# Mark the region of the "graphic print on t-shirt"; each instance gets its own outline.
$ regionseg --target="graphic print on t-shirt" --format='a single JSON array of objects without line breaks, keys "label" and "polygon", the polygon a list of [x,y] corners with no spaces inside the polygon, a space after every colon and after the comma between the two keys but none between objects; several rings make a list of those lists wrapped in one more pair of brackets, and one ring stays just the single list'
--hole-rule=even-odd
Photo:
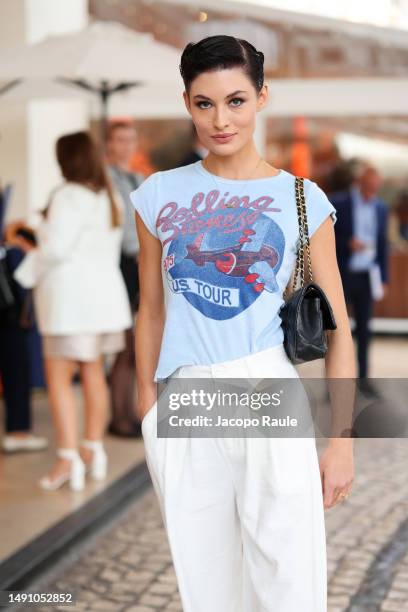
[{"label": "graphic print on t-shirt", "polygon": [[170,202],[161,209],[156,224],[164,233],[173,232],[163,241],[163,245],[170,243],[163,263],[165,275],[171,291],[182,294],[185,299],[205,316],[214,319],[223,320],[232,318],[251,306],[264,291],[274,292],[278,290],[276,275],[282,263],[285,245],[284,235],[278,224],[264,213],[280,212],[281,208],[272,207],[273,197],[260,196],[251,202],[247,196],[226,198],[228,192],[219,200],[219,192],[214,190],[207,194],[197,193],[192,199],[190,209],[180,207],[174,202]]}]

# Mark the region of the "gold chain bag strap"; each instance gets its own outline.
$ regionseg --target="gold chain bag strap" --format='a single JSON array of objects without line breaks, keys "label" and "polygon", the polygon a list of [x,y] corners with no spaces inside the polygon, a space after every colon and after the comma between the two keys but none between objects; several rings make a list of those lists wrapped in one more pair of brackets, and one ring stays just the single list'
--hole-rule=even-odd
[{"label": "gold chain bag strap", "polygon": [[[282,307],[279,313],[282,321],[282,327],[284,334],[284,346],[287,354],[292,363],[296,364],[321,358],[325,356],[328,348],[326,330],[337,328],[332,309],[327,297],[321,287],[313,281],[307,218],[304,190],[304,177],[295,177],[295,190],[299,231],[299,240],[293,284],[293,292]],[[306,247],[309,278],[309,282],[305,283],[304,247]],[[299,276],[300,278],[300,287],[296,289]],[[283,295],[287,296],[286,289]]]}]

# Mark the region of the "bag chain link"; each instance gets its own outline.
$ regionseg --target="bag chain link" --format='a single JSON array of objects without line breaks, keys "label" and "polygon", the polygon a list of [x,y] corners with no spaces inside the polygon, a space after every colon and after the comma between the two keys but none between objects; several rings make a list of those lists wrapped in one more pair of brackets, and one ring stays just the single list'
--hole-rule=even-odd
[{"label": "bag chain link", "polygon": [[[300,271],[300,287],[304,287],[304,253],[303,246],[306,246],[308,265],[308,270],[311,283],[313,279],[310,251],[310,243],[308,231],[308,227],[304,191],[304,177],[295,177],[295,191],[297,208],[299,231],[299,246],[297,254],[295,271],[292,288],[294,293],[296,290],[297,280]],[[283,293],[287,294],[287,287]]]}]

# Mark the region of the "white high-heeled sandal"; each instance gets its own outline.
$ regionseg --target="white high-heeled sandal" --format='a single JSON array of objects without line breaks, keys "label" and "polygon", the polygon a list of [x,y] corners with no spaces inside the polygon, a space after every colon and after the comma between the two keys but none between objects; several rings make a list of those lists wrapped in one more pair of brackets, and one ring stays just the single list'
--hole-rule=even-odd
[{"label": "white high-heeled sandal", "polygon": [[85,471],[88,473],[89,472],[93,479],[98,480],[102,480],[106,478],[107,472],[107,455],[104,448],[102,440],[92,440],[84,439],[79,443],[84,447],[93,450],[93,456],[90,465],[85,467]]},{"label": "white high-heeled sandal", "polygon": [[56,452],[58,457],[69,460],[71,460],[70,472],[61,475],[57,478],[52,480],[47,476],[42,477],[38,482],[41,488],[48,490],[55,490],[61,487],[65,482],[69,481],[71,490],[79,491],[83,489],[85,484],[85,466],[77,450],[78,449],[58,448]]}]

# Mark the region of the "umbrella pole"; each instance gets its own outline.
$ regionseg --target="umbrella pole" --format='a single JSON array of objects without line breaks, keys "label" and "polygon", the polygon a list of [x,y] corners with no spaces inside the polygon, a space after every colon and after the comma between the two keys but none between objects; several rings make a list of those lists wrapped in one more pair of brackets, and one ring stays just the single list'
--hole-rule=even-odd
[{"label": "umbrella pole", "polygon": [[101,144],[101,150],[105,151],[107,133],[108,121],[108,107],[109,97],[111,92],[109,89],[107,81],[102,81],[100,90],[101,108],[100,130]]},{"label": "umbrella pole", "polygon": [[117,85],[110,87],[108,81],[102,80],[100,89],[98,91],[100,96],[101,104],[100,134],[101,140],[101,150],[105,152],[108,123],[108,106],[111,95],[122,91],[126,91],[136,86],[141,85],[141,82],[128,82],[118,83]]},{"label": "umbrella pole", "polygon": [[[110,87],[107,80],[101,80],[100,87],[96,87],[89,83],[81,79],[69,79],[62,77],[56,78],[56,80],[66,84],[70,84],[79,87],[95,94],[99,97],[101,109],[101,114],[99,122],[99,135],[101,152],[104,152],[106,147],[106,141],[108,122],[108,106],[111,95],[122,91],[126,91],[134,87],[143,84],[140,82],[122,82]],[[0,88],[0,95],[2,91]]]},{"label": "umbrella pole", "polygon": [[113,90],[109,88],[108,83],[105,79],[101,81],[100,87],[96,87],[87,81],[80,79],[70,79],[63,77],[57,77],[55,80],[62,83],[76,86],[81,88],[98,96],[101,106],[101,116],[99,122],[99,143],[101,151],[104,152],[106,139],[107,128],[108,106],[109,97]]}]

